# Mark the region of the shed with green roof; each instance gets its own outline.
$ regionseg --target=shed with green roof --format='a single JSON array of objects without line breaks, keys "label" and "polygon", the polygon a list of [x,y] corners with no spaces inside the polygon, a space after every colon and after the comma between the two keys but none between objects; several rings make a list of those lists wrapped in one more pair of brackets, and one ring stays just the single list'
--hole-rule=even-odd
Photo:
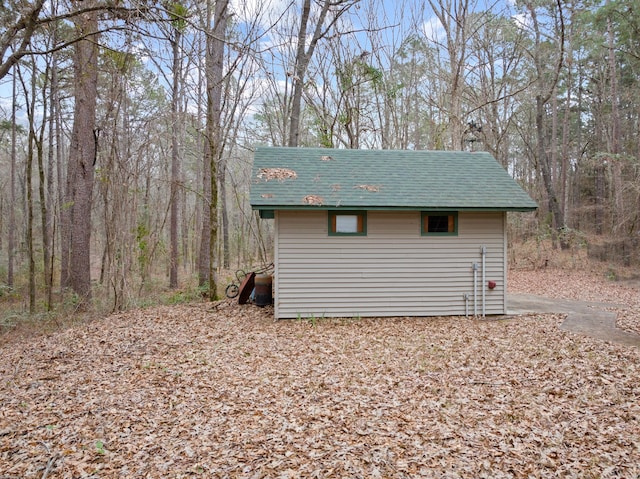
[{"label": "shed with green roof", "polygon": [[507,253],[506,216],[507,211],[533,211],[538,206],[497,161],[486,152],[322,149],[316,148],[258,147],[254,156],[250,202],[263,218],[274,218],[274,302],[276,318],[378,316],[426,316],[480,314],[506,314]]}]

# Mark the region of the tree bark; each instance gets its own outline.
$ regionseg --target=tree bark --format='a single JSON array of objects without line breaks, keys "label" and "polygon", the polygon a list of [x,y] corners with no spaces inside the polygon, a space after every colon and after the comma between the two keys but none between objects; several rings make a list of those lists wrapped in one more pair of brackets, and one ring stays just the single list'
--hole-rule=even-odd
[{"label": "tree bark", "polygon": [[29,310],[30,314],[34,314],[36,309],[35,265],[34,234],[33,171],[34,149],[37,143],[34,124],[35,120],[36,76],[36,68],[35,61],[32,65],[31,80],[31,101],[29,101],[29,95],[19,68],[17,70],[23,84],[26,103],[27,114],[29,119],[28,150],[27,153],[26,176],[26,202],[27,216],[26,243],[28,262],[28,296]]},{"label": "tree bark", "polygon": [[[307,26],[310,14],[311,0],[304,0],[300,22],[300,27],[298,32],[296,60],[293,81],[293,92],[289,133],[289,139],[288,146],[293,147],[298,146],[299,140],[299,128],[301,108],[301,104],[304,82],[304,78],[309,61],[309,57],[305,50],[305,45],[307,33]],[[325,1],[325,4],[329,3]]]},{"label": "tree bark", "polygon": [[[544,109],[545,103],[539,95],[536,98],[536,132],[538,140],[537,145],[537,154],[539,166],[542,174],[544,187],[547,193],[548,208],[552,216],[552,229],[557,234],[564,225],[564,221],[562,211],[553,181],[549,159],[546,150],[546,146],[544,130]],[[560,238],[561,247],[565,249],[563,240]]]},{"label": "tree bark", "polygon": [[8,264],[7,285],[12,288],[14,287],[15,237],[16,222],[15,218],[16,198],[16,177],[15,179],[17,156],[17,150],[16,146],[17,138],[16,111],[17,109],[16,72],[14,72],[12,82],[12,118],[11,141],[11,154],[10,177],[10,200],[8,234]]},{"label": "tree bark", "polygon": [[[204,155],[205,167],[204,180],[206,184],[204,201],[207,206],[205,216],[208,216],[207,221],[203,221],[203,228],[200,252],[200,280],[202,284],[202,268],[207,263],[206,279],[209,286],[208,295],[210,300],[215,300],[217,296],[216,272],[217,264],[218,208],[218,184],[217,166],[221,153],[221,104],[225,39],[228,0],[217,0],[214,8],[208,2],[208,19],[213,12],[213,26],[207,38],[206,67],[207,101],[205,147]],[[212,24],[209,19],[208,25]]]},{"label": "tree bark", "polygon": [[464,120],[463,108],[464,70],[467,66],[468,25],[470,9],[469,0],[429,0],[429,4],[442,25],[446,33],[446,44],[449,66],[446,70],[446,83],[449,89],[445,98],[445,102],[449,123],[450,148],[454,150],[464,150]]},{"label": "tree bark", "polygon": [[[348,8],[352,5],[351,0],[323,0],[321,6],[317,23],[310,41],[307,49],[306,47],[308,26],[311,8],[311,0],[304,0],[300,21],[300,26],[297,38],[297,47],[293,77],[293,92],[290,116],[289,135],[288,146],[293,147],[299,146],[300,128],[300,120],[302,105],[302,97],[304,89],[305,76],[307,72],[308,66],[319,40],[324,37],[328,30]],[[325,29],[324,24],[327,17],[329,10],[333,6],[339,6],[342,8],[335,12],[329,25]]]},{"label": "tree bark", "polygon": [[[38,135],[36,131],[36,100],[38,92],[38,71],[35,59],[32,57],[30,67],[30,83],[28,87],[20,67],[16,67],[16,73],[20,79],[23,88],[26,111],[29,123],[27,146],[26,179],[25,184],[26,208],[27,220],[25,237],[28,263],[28,293],[29,313],[34,314],[36,310],[36,274],[35,261],[36,253],[34,239],[35,231],[34,196],[33,198],[34,155],[37,155],[40,202],[42,221],[44,223],[46,215],[46,207],[44,195],[45,182],[44,177],[43,150],[43,141],[46,124],[46,116],[44,117]],[[46,95],[48,71],[43,76],[45,80],[43,87],[43,111],[47,111]],[[46,234],[46,227],[43,223],[43,232]],[[45,267],[47,259],[45,251]]]},{"label": "tree bark", "polygon": [[33,171],[33,161],[35,137],[33,130],[33,116],[30,119],[31,124],[29,134],[26,173],[27,224],[26,235],[26,242],[28,261],[28,293],[29,313],[35,314],[35,297],[36,293],[35,282],[35,257],[33,237],[34,232],[33,195],[32,177]]},{"label": "tree bark", "polygon": [[542,51],[542,36],[535,6],[531,4],[526,5],[529,11],[535,36],[533,56],[536,70],[536,116],[535,114],[537,144],[536,148],[538,164],[543,178],[543,184],[547,197],[549,211],[552,217],[552,238],[554,247],[557,247],[558,239],[561,249],[568,249],[568,244],[562,234],[565,225],[563,213],[553,181],[552,166],[547,150],[547,145],[551,145],[545,132],[545,106],[555,91],[559,78],[564,59],[564,23],[561,0],[556,0],[557,12],[560,30],[558,51],[558,55],[550,81],[546,82],[547,72],[543,64]]},{"label": "tree bark", "polygon": [[[53,211],[54,181],[54,158],[56,133],[55,129],[56,107],[56,103],[55,99],[58,95],[57,57],[57,53],[52,54],[51,75],[50,98],[48,125],[49,144],[48,148],[46,182],[46,191],[43,206],[43,250],[44,260],[45,292],[45,302],[47,310],[52,309],[53,293],[53,258],[54,260]],[[56,30],[54,30],[54,44],[56,41]],[[44,183],[44,174],[40,181]]]},{"label": "tree bark", "polygon": [[574,87],[573,80],[573,33],[574,29],[573,24],[575,18],[573,6],[571,12],[571,22],[568,34],[567,63],[566,84],[567,82],[565,105],[563,113],[562,132],[561,161],[560,183],[561,209],[565,223],[569,224],[569,195],[568,172],[570,160],[569,142],[571,109],[573,100],[572,93]]},{"label": "tree bark", "polygon": [[[50,212],[48,208],[48,199],[47,191],[48,185],[44,162],[44,153],[43,148],[45,127],[49,119],[44,118],[37,142],[37,155],[39,183],[38,189],[39,193],[41,221],[42,230],[43,270],[45,289],[45,308],[47,311],[51,309],[51,283],[49,273],[51,266],[50,216]],[[46,99],[43,100],[43,108],[46,112],[47,106]],[[51,148],[49,148],[49,154],[51,155]]]},{"label": "tree bark", "polygon": [[[20,59],[26,55],[33,35],[40,23],[39,17],[46,0],[35,0],[37,1],[23,7],[20,12],[20,16],[10,25],[6,25],[0,38],[0,79],[2,79]],[[11,51],[11,54],[5,57],[6,51]]]},{"label": "tree bark", "polygon": [[221,158],[219,166],[219,177],[220,209],[222,218],[222,234],[223,266],[225,268],[229,268],[230,264],[229,226],[229,220],[227,200],[226,181],[227,162],[225,158]]},{"label": "tree bark", "polygon": [[620,134],[621,136],[618,90],[618,84],[615,47],[615,41],[612,23],[610,17],[607,21],[608,53],[608,61],[610,84],[611,126],[611,137],[610,150],[613,155],[612,162],[612,173],[614,186],[613,191],[614,201],[613,232],[618,235],[624,223],[624,201],[622,179],[622,167],[618,156],[620,152]]},{"label": "tree bark", "polygon": [[202,206],[202,221],[200,245],[198,259],[198,282],[201,287],[208,285],[209,279],[209,264],[211,236],[210,221],[210,213],[209,204],[212,198],[211,189],[211,164],[209,148],[209,142],[205,134],[203,156],[204,156],[202,178],[203,183]]},{"label": "tree bark", "polygon": [[181,131],[178,127],[179,119],[179,114],[178,110],[179,104],[180,72],[180,58],[179,53],[181,34],[180,26],[176,26],[173,30],[175,36],[172,40],[173,64],[173,74],[172,97],[171,107],[172,129],[171,177],[170,198],[170,264],[169,287],[174,289],[178,287],[178,238],[179,184],[180,167],[179,160],[179,144],[178,137]]},{"label": "tree bark", "polygon": [[66,225],[70,231],[69,266],[69,285],[78,296],[80,308],[87,307],[91,302],[91,268],[90,247],[92,198],[98,136],[95,117],[97,98],[98,66],[98,46],[97,39],[93,33],[97,32],[98,24],[98,16],[96,11],[81,14],[74,18],[75,29],[82,39],[74,45],[74,120],[71,138],[67,178],[67,187],[66,202],[69,206],[70,224]]}]

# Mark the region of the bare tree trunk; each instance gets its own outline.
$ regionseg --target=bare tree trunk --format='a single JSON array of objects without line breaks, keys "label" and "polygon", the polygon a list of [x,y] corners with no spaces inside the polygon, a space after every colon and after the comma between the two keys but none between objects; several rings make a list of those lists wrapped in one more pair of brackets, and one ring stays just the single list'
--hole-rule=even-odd
[{"label": "bare tree trunk", "polygon": [[560,30],[558,57],[552,74],[552,78],[548,84],[545,80],[547,73],[543,64],[541,32],[535,7],[531,4],[526,5],[529,11],[535,35],[534,54],[534,59],[537,77],[536,112],[535,118],[536,126],[537,145],[536,149],[538,162],[543,178],[543,183],[547,196],[548,205],[552,218],[552,239],[555,248],[559,238],[561,250],[569,247],[561,233],[565,226],[563,213],[554,184],[551,161],[547,153],[547,147],[550,143],[545,132],[545,107],[556,89],[564,58],[564,22],[562,8],[562,4],[557,0],[558,15]]},{"label": "bare tree trunk", "polygon": [[[227,23],[227,12],[228,0],[217,0],[213,10],[210,1],[208,5],[208,25],[211,25],[211,13],[213,13],[213,26],[207,38],[206,67],[207,101],[205,151],[205,181],[209,180],[208,184],[209,190],[204,200],[208,205],[208,221],[203,221],[203,231],[201,247],[201,267],[208,258],[207,280],[209,285],[209,299],[213,300],[217,298],[216,271],[217,264],[216,257],[218,226],[218,184],[217,165],[221,152],[221,137],[220,133],[221,105],[225,35]],[[208,231],[204,230],[205,223],[208,223]],[[209,251],[203,251],[206,244]],[[206,252],[207,256],[203,257]]]},{"label": "bare tree trunk", "polygon": [[[50,214],[48,209],[47,190],[47,183],[44,162],[43,140],[45,127],[45,122],[43,121],[40,137],[37,143],[37,156],[38,164],[40,211],[41,215],[43,258],[43,272],[45,287],[45,309],[50,311],[51,307],[50,299],[51,297],[51,283],[49,273],[51,267]],[[46,111],[46,100],[44,107]]]},{"label": "bare tree trunk", "polygon": [[566,80],[567,86],[566,90],[565,106],[563,114],[562,131],[561,160],[560,183],[561,207],[562,212],[565,223],[569,223],[569,215],[568,200],[569,194],[568,173],[569,157],[570,153],[569,148],[570,122],[572,97],[573,81],[573,29],[574,11],[572,8],[571,13],[571,24],[569,29],[567,55],[567,76]]},{"label": "bare tree trunk", "polygon": [[[25,176],[27,224],[26,227],[26,244],[28,263],[28,295],[29,311],[32,315],[36,310],[35,263],[34,236],[33,170],[34,150],[38,144],[35,131],[35,109],[37,68],[34,60],[32,64],[31,83],[29,90],[25,83],[19,66],[16,67],[16,71],[21,81],[24,93],[27,114],[29,122],[29,130],[27,144],[27,159]],[[41,154],[38,155],[40,160]]]},{"label": "bare tree trunk", "polygon": [[208,284],[209,280],[209,264],[211,236],[210,221],[210,211],[209,204],[212,198],[211,189],[211,165],[208,139],[205,136],[204,147],[204,156],[202,178],[203,183],[202,206],[202,224],[200,245],[198,259],[198,271],[199,285],[204,286]]},{"label": "bare tree trunk", "polygon": [[[352,0],[322,0],[321,7],[316,25],[307,49],[307,35],[311,6],[311,0],[304,0],[300,20],[300,26],[297,38],[297,48],[293,78],[293,94],[291,108],[288,146],[293,147],[299,146],[299,133],[302,99],[305,77],[309,64],[319,40],[325,36],[327,32],[343,13],[347,11],[352,4]],[[333,13],[330,24],[326,27],[324,26],[330,7],[341,7]]]},{"label": "bare tree trunk", "polygon": [[56,89],[55,104],[56,102],[56,159],[58,194],[58,212],[60,251],[60,289],[69,288],[69,268],[70,246],[70,230],[71,214],[70,205],[67,205],[65,200],[67,193],[63,187],[66,183],[65,178],[63,162],[62,129],[62,114],[60,106],[60,98],[59,93]]},{"label": "bare tree trunk", "polygon": [[602,235],[604,230],[604,205],[603,207],[605,192],[605,170],[603,165],[597,165],[595,169],[595,207],[594,218],[596,235]]},{"label": "bare tree trunk", "polygon": [[223,254],[223,267],[228,269],[230,264],[229,225],[229,220],[226,187],[226,179],[227,165],[226,159],[222,158],[219,167],[219,181],[220,199],[221,207],[220,207],[222,218],[222,232]]},{"label": "bare tree trunk", "polygon": [[[206,151],[208,143],[205,135],[200,135],[199,139],[201,152],[203,150],[203,160],[200,180],[203,188],[200,204],[197,213],[199,222],[197,217],[196,225],[200,225],[200,237],[199,250],[197,256],[198,283],[201,288],[208,284],[209,272],[209,251],[210,245],[209,208],[208,203],[211,196],[210,163]],[[201,125],[203,118],[206,119],[202,105],[204,99],[202,82],[198,83],[198,125]],[[207,62],[208,41],[207,36],[204,41],[205,45],[200,54]]]},{"label": "bare tree trunk", "polygon": [[17,109],[16,72],[14,71],[12,82],[12,119],[11,142],[11,155],[10,178],[10,199],[11,203],[9,209],[8,242],[8,266],[7,285],[12,288],[14,286],[15,238],[16,221],[15,217],[16,199],[15,174],[17,158],[16,159],[17,151],[16,145],[17,139],[16,111]]},{"label": "bare tree trunk", "polygon": [[74,44],[74,120],[71,138],[67,179],[67,202],[70,206],[70,238],[69,285],[79,297],[80,307],[87,307],[91,301],[91,266],[90,247],[92,198],[98,134],[96,127],[95,115],[97,99],[98,61],[98,44],[95,37],[98,27],[98,13],[94,11],[81,14],[74,18],[75,27],[81,40]]},{"label": "bare tree trunk", "polygon": [[[29,311],[31,314],[35,313],[36,294],[35,281],[35,257],[33,237],[34,222],[33,205],[32,177],[33,171],[33,152],[35,140],[33,129],[33,125],[31,123],[28,142],[28,149],[26,171],[26,187],[27,209],[27,222],[26,237],[28,261],[28,291]],[[34,121],[33,116],[29,122]]]},{"label": "bare tree trunk", "polygon": [[[293,78],[293,93],[289,133],[289,139],[288,146],[293,147],[298,146],[299,140],[299,128],[301,108],[301,104],[304,82],[304,78],[310,57],[305,53],[305,46],[307,34],[307,26],[309,18],[311,6],[311,0],[304,0],[303,5],[298,36],[295,72]],[[325,0],[325,5],[329,3]]]},{"label": "bare tree trunk", "polygon": [[[563,217],[562,213],[554,185],[550,166],[550,162],[546,150],[546,144],[544,130],[544,102],[540,96],[536,96],[536,129],[538,141],[537,144],[537,156],[543,179],[544,186],[547,193],[548,208],[552,216],[552,225],[553,231],[557,233],[564,225]],[[557,239],[557,236],[554,236],[554,243]]]},{"label": "bare tree trunk", "polygon": [[469,16],[472,8],[469,0],[429,0],[429,4],[442,25],[446,35],[446,49],[450,65],[446,72],[447,77],[445,81],[448,85],[449,89],[447,93],[445,102],[449,123],[450,147],[454,150],[464,150],[464,117],[463,110],[464,76],[467,65],[467,48],[469,33]]},{"label": "bare tree trunk", "polygon": [[[205,176],[205,171],[208,167],[205,161],[200,163],[201,167],[196,170],[196,184],[203,185],[202,197],[196,208],[195,215],[195,229],[200,228],[200,238],[197,238],[193,247],[195,253],[195,265],[198,275],[198,285],[201,287],[207,283],[208,273],[208,244],[204,245],[204,239],[209,237],[207,232],[206,236],[204,231],[208,232],[208,208],[206,206],[206,199],[211,195],[207,193],[211,181]],[[203,123],[204,111],[202,107],[204,95],[202,82],[198,82],[197,89],[197,116],[196,120],[197,128]],[[205,143],[203,135],[199,135],[197,140],[199,151],[204,151]],[[199,49],[198,54],[200,58],[205,58],[206,46]],[[205,220],[207,223],[207,229],[203,228]],[[199,64],[199,70],[203,64]],[[203,259],[207,260],[203,265]]]},{"label": "bare tree trunk", "polygon": [[558,131],[558,110],[557,87],[553,91],[551,97],[551,131],[549,144],[552,181],[557,192],[558,190],[558,147],[557,143]]},{"label": "bare tree trunk", "polygon": [[[48,132],[49,140],[47,163],[46,182],[46,198],[43,204],[43,234],[44,273],[45,279],[45,302],[48,310],[52,308],[53,276],[54,245],[53,224],[54,166],[56,101],[58,85],[57,68],[57,55],[55,52],[52,57],[51,74],[50,99],[50,103],[48,123],[49,128]],[[54,30],[54,45],[56,36]],[[40,181],[44,181],[44,174]]]},{"label": "bare tree trunk", "polygon": [[176,26],[173,30],[175,37],[172,41],[173,59],[173,77],[171,110],[172,124],[172,149],[171,162],[170,223],[170,269],[169,288],[178,288],[178,238],[179,184],[180,167],[179,164],[179,152],[178,137],[180,133],[178,126],[179,120],[178,115],[180,76],[180,63],[179,51],[181,35],[181,29]]},{"label": "bare tree trunk", "polygon": [[617,156],[620,152],[620,117],[618,105],[619,101],[618,96],[618,83],[615,53],[615,39],[611,19],[608,19],[607,24],[608,48],[608,61],[610,84],[611,122],[611,139],[610,150],[614,157],[612,163],[612,173],[614,186],[613,191],[615,207],[613,217],[613,233],[619,233],[623,225],[624,209],[624,201],[622,179],[622,168],[620,160]]}]

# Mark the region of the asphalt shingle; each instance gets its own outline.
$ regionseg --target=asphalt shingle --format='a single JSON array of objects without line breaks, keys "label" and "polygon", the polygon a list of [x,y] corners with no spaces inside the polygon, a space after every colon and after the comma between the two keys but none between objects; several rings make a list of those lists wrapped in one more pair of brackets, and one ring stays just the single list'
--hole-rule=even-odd
[{"label": "asphalt shingle", "polygon": [[503,210],[526,211],[537,209],[537,205],[497,161],[487,152],[323,149],[317,148],[258,147],[255,151],[250,202],[254,209],[334,208],[409,209]]}]

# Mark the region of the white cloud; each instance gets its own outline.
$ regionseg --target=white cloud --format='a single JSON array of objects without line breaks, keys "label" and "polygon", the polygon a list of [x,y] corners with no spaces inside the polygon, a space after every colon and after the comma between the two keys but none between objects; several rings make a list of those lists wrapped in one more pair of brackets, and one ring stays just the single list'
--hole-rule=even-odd
[{"label": "white cloud", "polygon": [[291,2],[287,0],[231,0],[231,9],[240,23],[252,23],[256,22],[262,27],[267,28],[271,26],[286,10],[290,5]]},{"label": "white cloud", "polygon": [[513,20],[517,27],[524,29],[529,29],[531,26],[531,18],[529,14],[524,12],[522,13],[518,13],[511,16],[512,20]]},{"label": "white cloud", "polygon": [[442,24],[439,19],[435,16],[433,16],[424,23],[422,27],[423,31],[425,35],[428,39],[436,41],[441,39],[445,37],[445,30]]},{"label": "white cloud", "polygon": [[137,60],[144,65],[147,65],[150,61],[149,50],[142,42],[138,42],[138,43],[132,46],[130,53],[134,55]]}]

